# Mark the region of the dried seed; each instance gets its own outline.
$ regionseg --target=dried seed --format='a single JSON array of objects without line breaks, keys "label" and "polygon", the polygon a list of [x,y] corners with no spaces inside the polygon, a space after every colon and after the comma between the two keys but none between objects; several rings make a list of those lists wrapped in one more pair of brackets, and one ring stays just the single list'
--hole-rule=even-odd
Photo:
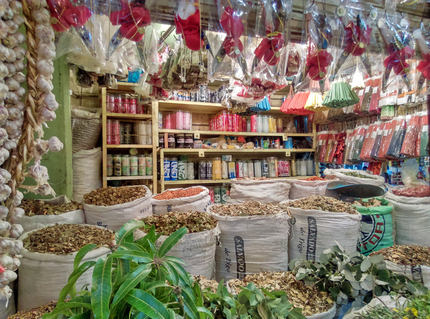
[{"label": "dried seed", "polygon": [[82,209],[82,204],[72,201],[68,203],[64,203],[59,205],[53,204],[48,203],[42,200],[24,199],[19,207],[24,209],[25,213],[25,216],[46,215],[59,215],[68,212],[77,210]]}]

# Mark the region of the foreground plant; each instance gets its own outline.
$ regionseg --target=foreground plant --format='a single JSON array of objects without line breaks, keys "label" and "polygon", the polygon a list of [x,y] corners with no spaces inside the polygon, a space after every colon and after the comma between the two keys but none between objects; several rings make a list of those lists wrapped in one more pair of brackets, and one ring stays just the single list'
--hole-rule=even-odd
[{"label": "foreground plant", "polygon": [[[56,308],[49,314],[44,314],[43,319],[49,319],[58,317],[80,319],[90,318],[101,319],[121,319],[125,318],[142,319],[150,318],[159,319],[173,319],[177,318],[204,319],[213,315],[199,303],[195,294],[200,295],[198,285],[194,285],[191,277],[182,266],[183,262],[179,258],[165,256],[169,251],[187,232],[187,228],[181,228],[169,236],[157,250],[155,243],[160,235],[156,235],[154,226],[149,230],[146,236],[135,241],[133,239],[133,231],[145,225],[140,221],[130,221],[121,228],[116,234],[116,246],[111,254],[96,261],[81,262],[86,254],[97,247],[91,244],[84,247],[77,253],[74,263],[74,270],[70,276],[67,284],[61,291]],[[76,291],[76,283],[80,276],[93,267],[92,284],[91,290]],[[70,294],[71,299],[65,302]]]}]

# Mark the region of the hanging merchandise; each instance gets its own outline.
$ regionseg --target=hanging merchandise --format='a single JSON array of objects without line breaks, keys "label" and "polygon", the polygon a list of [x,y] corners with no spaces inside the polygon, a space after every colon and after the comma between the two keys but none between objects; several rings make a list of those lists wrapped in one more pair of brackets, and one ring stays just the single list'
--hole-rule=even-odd
[{"label": "hanging merchandise", "polygon": [[310,93],[311,92],[300,92],[295,94],[290,103],[289,103],[287,108],[282,107],[282,112],[286,114],[307,115],[311,114],[314,112],[312,111],[306,110],[304,107],[309,97]]},{"label": "hanging merchandise", "polygon": [[328,110],[330,109],[322,105],[323,98],[321,93],[319,90],[319,85],[318,81],[315,81],[311,80],[309,85],[309,89],[310,93],[308,98],[303,108],[309,111],[318,112]]},{"label": "hanging merchandise", "polygon": [[179,2],[175,16],[176,33],[181,35],[184,40],[186,45],[190,50],[195,51],[200,50],[203,44],[203,40],[201,39],[200,24],[200,18],[199,1],[187,0],[181,0]]},{"label": "hanging merchandise", "polygon": [[[421,52],[422,58],[417,67],[417,69],[421,74],[418,81],[417,89],[416,94],[426,94],[429,88],[430,82],[430,52],[429,48],[430,42],[430,30],[426,30],[423,23],[421,23],[421,28],[414,30],[413,35],[415,39],[418,50]],[[423,85],[427,82],[426,86]],[[424,86],[424,90],[422,90]]]},{"label": "hanging merchandise", "polygon": [[394,160],[403,158],[400,154],[403,142],[406,132],[406,116],[399,116],[396,122],[396,125],[393,131],[390,144],[385,155],[386,159],[394,159]]},{"label": "hanging merchandise", "polygon": [[377,157],[378,157],[378,160],[385,161],[386,161],[385,155],[390,145],[391,139],[397,124],[397,117],[392,120],[388,122],[386,122],[386,124],[384,128],[384,132],[379,150]]},{"label": "hanging merchandise", "polygon": [[359,71],[358,63],[357,65],[351,81],[351,89],[357,92],[357,91],[365,89],[364,76],[360,70]]},{"label": "hanging merchandise", "polygon": [[299,71],[300,67],[304,62],[305,59],[303,49],[301,45],[296,43],[289,43],[288,48],[288,56],[286,70],[286,77],[291,77],[297,75]]},{"label": "hanging merchandise", "polygon": [[412,116],[407,124],[407,127],[402,146],[401,148],[400,155],[407,157],[412,157],[419,156],[419,154],[416,154],[416,145],[418,137],[420,127],[421,115],[417,113],[417,114],[412,115]]},{"label": "hanging merchandise", "polygon": [[379,121],[376,122],[370,125],[366,133],[362,148],[359,157],[361,161],[365,161],[369,162],[373,160],[371,156],[371,154],[376,138],[378,135],[379,128],[381,124]]},{"label": "hanging merchandise", "polygon": [[258,112],[265,111],[269,111],[271,108],[269,101],[267,97],[265,97],[262,101],[258,103],[253,107],[249,108],[252,110],[250,111]]},{"label": "hanging merchandise", "polygon": [[381,122],[376,132],[376,134],[375,141],[374,141],[372,149],[370,153],[370,157],[373,161],[377,161],[378,159],[378,155],[380,147],[381,147],[382,141],[385,131],[386,126],[389,126],[388,122]]},{"label": "hanging merchandise", "polygon": [[[429,121],[428,111],[424,111],[423,113],[422,111],[421,123],[421,127],[419,141],[419,146],[420,144],[419,151],[419,156],[428,156],[429,154],[429,124],[428,119]],[[417,150],[417,155],[418,153],[418,148]]]},{"label": "hanging merchandise", "polygon": [[359,102],[359,99],[356,93],[352,91],[350,85],[346,82],[333,82],[331,86],[330,90],[325,97],[322,103],[325,106],[331,108],[341,108],[353,105]]}]

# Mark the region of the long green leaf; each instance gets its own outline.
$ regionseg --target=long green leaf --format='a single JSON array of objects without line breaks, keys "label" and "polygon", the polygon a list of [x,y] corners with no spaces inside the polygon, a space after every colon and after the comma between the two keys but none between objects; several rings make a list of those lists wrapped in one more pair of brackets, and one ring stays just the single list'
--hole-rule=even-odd
[{"label": "long green leaf", "polygon": [[120,286],[115,295],[111,305],[111,309],[119,302],[124,299],[126,295],[140,283],[152,270],[151,266],[147,264],[143,264],[134,269],[132,273],[124,283]]},{"label": "long green leaf", "polygon": [[115,285],[119,285],[121,281],[125,280],[125,276],[130,273],[130,262],[131,261],[118,258],[119,259],[116,259],[117,264],[116,271]]},{"label": "long green leaf", "polygon": [[168,263],[163,263],[162,267],[163,266],[166,269],[173,284],[173,285],[177,286],[179,283],[179,275],[177,271]]},{"label": "long green leaf", "polygon": [[173,256],[165,256],[163,259],[167,261],[172,261],[182,265],[185,265],[186,267],[186,263],[181,259]]},{"label": "long green leaf", "polygon": [[184,227],[179,229],[169,236],[163,243],[158,251],[159,257],[162,257],[166,255],[174,245],[176,245],[179,240],[187,233],[187,228]]},{"label": "long green leaf", "polygon": [[288,319],[306,319],[306,318],[302,313],[302,309],[300,308],[295,308],[291,310],[288,316]]},{"label": "long green leaf", "polygon": [[74,270],[77,270],[81,262],[86,255],[88,253],[92,250],[98,247],[97,246],[96,244],[87,244],[87,245],[80,249],[78,253],[76,255],[74,261]]},{"label": "long green leaf", "polygon": [[166,282],[160,281],[154,281],[149,283],[148,283],[143,286],[142,290],[146,291],[147,292],[153,289],[160,288],[170,287]]},{"label": "long green leaf", "polygon": [[90,319],[91,317],[91,313],[93,312],[89,311],[85,311],[87,312],[80,313],[73,316],[68,319]]},{"label": "long green leaf", "polygon": [[82,308],[91,309],[92,305],[90,303],[76,302],[71,301],[66,303],[62,302],[63,303],[57,303],[57,304],[54,310],[50,313],[45,314],[42,319],[50,319],[55,317],[59,314],[63,313],[64,311],[76,308]]},{"label": "long green leaf", "polygon": [[178,273],[180,277],[184,283],[190,286],[192,286],[192,282],[188,274],[184,268],[183,267],[183,266],[178,263],[171,261],[170,262],[166,262],[163,264],[169,263]]},{"label": "long green leaf", "polygon": [[138,310],[146,314],[151,318],[156,319],[170,319],[170,315],[168,311],[161,302],[160,302],[153,296],[141,290],[133,289],[129,293],[125,299],[127,302]]},{"label": "long green leaf", "polygon": [[119,245],[123,244],[125,242],[133,242],[133,237],[132,237],[134,230],[145,226],[145,223],[142,221],[131,220],[122,226],[120,230],[116,233],[115,238],[116,236],[116,244]]},{"label": "long green leaf", "polygon": [[126,250],[139,251],[146,252],[144,248],[140,245],[135,243],[124,243],[120,245],[119,248],[125,248]]},{"label": "long green leaf", "polygon": [[182,293],[183,300],[184,304],[184,309],[187,315],[192,319],[198,319],[200,316],[194,301],[193,302],[194,297],[193,299],[188,293],[187,290],[183,290]]},{"label": "long green leaf", "polygon": [[[197,307],[197,309],[199,313],[204,315],[205,314],[208,316],[206,317],[212,318],[214,318],[213,314],[207,309],[203,307]],[[205,317],[207,316],[203,316]]]},{"label": "long green leaf", "polygon": [[91,300],[92,308],[95,319],[108,319],[110,313],[109,306],[109,302],[111,297],[112,291],[112,263],[113,261],[112,254],[105,259],[100,258],[96,263],[93,274],[92,283],[91,294],[92,292]]},{"label": "long green leaf", "polygon": [[202,295],[202,292],[199,284],[196,280],[193,285],[192,288],[193,292],[196,297],[196,306],[199,307],[203,307],[204,303]]},{"label": "long green leaf", "polygon": [[150,242],[155,243],[156,240],[155,225],[152,225],[152,226],[145,236],[135,241],[135,243],[137,243],[143,246],[144,246],[145,249],[149,250],[149,246],[146,245],[149,245],[145,243]]},{"label": "long green leaf", "polygon": [[[60,293],[58,300],[59,303],[63,302],[72,290],[74,289],[76,282],[81,276],[84,273],[89,269],[93,267],[96,263],[95,261],[88,261],[86,262],[85,262],[76,269],[69,277],[68,283],[63,288]],[[74,297],[73,295],[72,298]]]},{"label": "long green leaf", "polygon": [[133,261],[137,263],[149,263],[153,261],[149,254],[145,252],[132,250],[120,250],[122,251],[117,251],[112,254],[112,258],[119,258]]}]

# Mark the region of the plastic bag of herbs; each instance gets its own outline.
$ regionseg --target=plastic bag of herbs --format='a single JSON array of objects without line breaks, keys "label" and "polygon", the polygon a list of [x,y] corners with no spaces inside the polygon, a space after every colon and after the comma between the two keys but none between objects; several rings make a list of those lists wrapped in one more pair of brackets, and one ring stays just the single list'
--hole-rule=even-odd
[{"label": "plastic bag of herbs", "polygon": [[19,207],[24,209],[24,216],[18,221],[23,227],[25,232],[40,228],[52,224],[85,224],[85,217],[82,204],[70,200],[64,195],[60,196],[50,200],[44,200],[24,199]]},{"label": "plastic bag of herbs", "polygon": [[197,276],[199,275],[211,279],[215,276],[215,251],[217,239],[220,231],[217,225],[217,221],[205,213],[201,212],[190,212],[186,213],[176,212],[170,212],[164,215],[154,215],[142,219],[146,226],[133,232],[135,240],[144,237],[146,232],[153,226],[155,226],[155,231],[162,236],[157,240],[156,246],[160,247],[165,240],[174,232],[183,227],[187,227],[188,233],[170,250],[169,255],[182,259],[186,264],[185,269],[193,275]]},{"label": "plastic bag of herbs", "polygon": [[363,171],[348,169],[325,169],[324,174],[329,178],[337,178],[341,181],[352,184],[365,184],[379,186],[383,186],[385,179],[381,176],[373,175]]}]

